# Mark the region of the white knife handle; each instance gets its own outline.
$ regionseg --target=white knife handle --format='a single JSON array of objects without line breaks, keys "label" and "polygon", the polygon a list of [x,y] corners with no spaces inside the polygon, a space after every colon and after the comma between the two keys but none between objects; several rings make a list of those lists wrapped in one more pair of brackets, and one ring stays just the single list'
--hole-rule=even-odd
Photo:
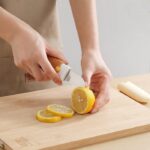
[{"label": "white knife handle", "polygon": [[148,103],[148,100],[150,103],[150,94],[145,91],[131,82],[128,81],[128,82],[119,83],[117,89],[118,87],[119,91],[125,94],[133,99],[138,102],[144,104]]}]

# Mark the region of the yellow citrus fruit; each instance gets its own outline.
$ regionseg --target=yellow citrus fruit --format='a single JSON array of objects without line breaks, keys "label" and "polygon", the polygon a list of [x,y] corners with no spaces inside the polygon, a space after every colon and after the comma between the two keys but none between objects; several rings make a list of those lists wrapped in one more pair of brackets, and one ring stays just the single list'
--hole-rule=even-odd
[{"label": "yellow citrus fruit", "polygon": [[93,92],[91,92],[93,91],[88,88],[90,87],[79,87],[75,88],[72,94],[72,100],[71,98],[72,107],[76,113],[77,112],[79,114],[85,114],[91,111],[95,102],[95,96]]},{"label": "yellow citrus fruit", "polygon": [[61,67],[60,66],[56,66],[55,68],[56,72],[60,72],[61,71]]},{"label": "yellow citrus fruit", "polygon": [[47,106],[47,111],[52,113],[53,114],[63,117],[68,118],[73,116],[74,115],[74,111],[70,108],[63,105],[56,104],[52,104]]},{"label": "yellow citrus fruit", "polygon": [[57,122],[61,120],[62,118],[59,116],[57,116],[51,113],[46,110],[39,110],[36,115],[37,120],[42,122],[51,123]]}]

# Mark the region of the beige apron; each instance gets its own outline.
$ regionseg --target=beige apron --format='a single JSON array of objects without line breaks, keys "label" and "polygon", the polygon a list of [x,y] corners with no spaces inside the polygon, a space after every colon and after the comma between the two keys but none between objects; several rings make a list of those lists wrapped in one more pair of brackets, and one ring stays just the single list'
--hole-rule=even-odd
[{"label": "beige apron", "polygon": [[[49,43],[52,47],[59,49],[61,49],[61,42],[59,37],[58,26],[57,14],[56,5],[56,1],[54,0],[0,0],[0,4],[4,9],[13,14],[22,20],[27,23],[40,33]],[[48,88],[55,85],[50,81],[51,82],[26,82],[25,79],[24,73],[15,66],[14,63],[11,48],[4,40],[0,39],[0,96],[9,95],[23,92],[27,92],[42,89]]]}]

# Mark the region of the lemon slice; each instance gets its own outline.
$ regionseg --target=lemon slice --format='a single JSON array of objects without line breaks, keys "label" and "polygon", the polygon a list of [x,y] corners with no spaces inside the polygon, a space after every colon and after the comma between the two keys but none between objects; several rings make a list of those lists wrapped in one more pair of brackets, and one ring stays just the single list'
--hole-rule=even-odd
[{"label": "lemon slice", "polygon": [[79,87],[75,88],[72,94],[72,98],[71,103],[72,103],[72,107],[76,113],[77,112],[79,114],[85,114],[91,111],[95,101],[95,96],[93,92],[87,87]]},{"label": "lemon slice", "polygon": [[39,110],[36,115],[37,120],[42,122],[51,123],[57,122],[61,120],[62,118],[59,116],[57,116],[51,113],[46,110]]},{"label": "lemon slice", "polygon": [[56,104],[52,104],[47,106],[47,111],[52,113],[53,114],[63,117],[68,118],[73,116],[74,115],[74,111],[70,108],[63,105]]}]

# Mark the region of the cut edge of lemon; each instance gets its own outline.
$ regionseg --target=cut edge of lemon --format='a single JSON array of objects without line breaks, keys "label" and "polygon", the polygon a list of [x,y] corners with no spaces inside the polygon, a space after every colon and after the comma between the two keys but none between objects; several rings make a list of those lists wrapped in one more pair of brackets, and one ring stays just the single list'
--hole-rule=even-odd
[{"label": "cut edge of lemon", "polygon": [[[72,105],[73,110],[79,114],[85,114],[91,111],[95,102],[95,96],[93,92],[88,88],[90,87],[78,87],[74,89],[72,93],[71,103]],[[73,102],[75,99],[74,95],[75,91],[81,91],[85,93],[86,97],[87,104],[84,110],[80,111],[76,110],[78,109],[74,107]]]},{"label": "cut edge of lemon", "polygon": [[[50,104],[52,105],[48,105],[46,109],[47,111],[51,113],[65,118],[69,118],[73,116],[74,114],[74,112],[72,108],[62,105],[58,104]],[[68,112],[64,112],[63,110],[67,111],[68,109]],[[59,110],[57,108],[58,106]]]},{"label": "cut edge of lemon", "polygon": [[57,116],[51,113],[46,110],[39,110],[36,114],[36,119],[41,122],[50,123],[54,123],[59,121],[63,118],[61,116]]}]

